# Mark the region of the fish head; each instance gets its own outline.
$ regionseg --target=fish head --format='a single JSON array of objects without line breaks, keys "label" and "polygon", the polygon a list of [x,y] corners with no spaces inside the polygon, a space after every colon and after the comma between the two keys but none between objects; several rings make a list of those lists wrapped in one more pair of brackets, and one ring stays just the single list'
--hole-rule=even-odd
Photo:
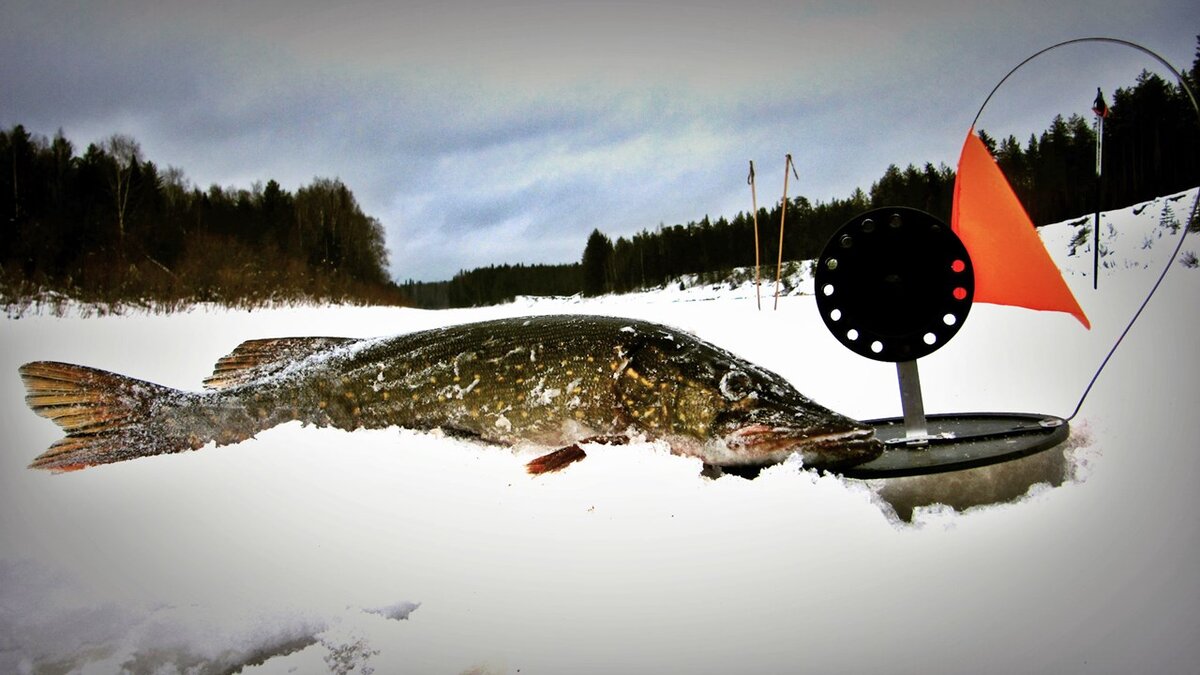
[{"label": "fish head", "polygon": [[675,339],[666,344],[646,345],[636,351],[621,379],[623,402],[645,426],[663,426],[673,437],[690,442],[693,453],[714,466],[736,467],[763,466],[780,462],[796,452],[801,456],[806,467],[835,470],[868,461],[882,454],[883,445],[875,436],[874,428],[831,410],[804,396],[783,377],[703,341]]}]

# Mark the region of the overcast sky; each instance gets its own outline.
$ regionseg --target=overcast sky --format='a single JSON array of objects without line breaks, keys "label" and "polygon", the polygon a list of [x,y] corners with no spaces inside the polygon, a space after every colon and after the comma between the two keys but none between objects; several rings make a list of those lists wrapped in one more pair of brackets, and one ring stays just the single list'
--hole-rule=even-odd
[{"label": "overcast sky", "polygon": [[[578,261],[588,232],[597,227],[612,236],[751,209],[746,160],[756,162],[760,204],[780,198],[785,153],[793,153],[799,173],[788,193],[826,201],[869,186],[889,164],[954,163],[974,114],[998,79],[1027,56],[1061,40],[1096,35],[1133,39],[1185,69],[1193,62],[1200,19],[1193,0],[974,2],[735,1],[647,3],[523,2],[75,2],[6,0],[0,7],[0,124],[50,136],[60,127],[79,150],[115,132],[132,134],[152,161],[181,168],[194,185],[246,186],[273,178],[292,191],[318,176],[342,178],[367,212],[384,223],[394,278],[436,280],[482,264]],[[1141,69],[1164,70],[1138,51],[1093,43],[1057,50],[1024,68],[1000,90],[979,123],[994,136],[1041,131],[1056,113],[1087,113],[1096,88],[1130,85]]]}]

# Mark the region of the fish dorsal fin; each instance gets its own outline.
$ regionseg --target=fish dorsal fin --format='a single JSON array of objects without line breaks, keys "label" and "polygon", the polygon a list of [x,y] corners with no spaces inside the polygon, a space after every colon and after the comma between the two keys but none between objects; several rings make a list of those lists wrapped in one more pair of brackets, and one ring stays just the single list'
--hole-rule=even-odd
[{"label": "fish dorsal fin", "polygon": [[247,340],[237,346],[232,352],[218,360],[211,375],[204,380],[204,387],[211,389],[223,389],[276,373],[292,363],[321,351],[357,342],[357,338],[317,337],[290,337]]}]

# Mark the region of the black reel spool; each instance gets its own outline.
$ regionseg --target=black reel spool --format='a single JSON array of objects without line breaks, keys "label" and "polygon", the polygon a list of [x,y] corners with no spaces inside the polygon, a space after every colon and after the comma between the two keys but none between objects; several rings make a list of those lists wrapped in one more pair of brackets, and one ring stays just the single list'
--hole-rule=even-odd
[{"label": "black reel spool", "polygon": [[887,449],[879,458],[843,471],[848,478],[890,478],[964,470],[1017,459],[1057,446],[1068,437],[1068,423],[1054,416],[1023,413],[984,413],[924,415],[917,361],[942,347],[959,331],[968,316],[974,297],[974,270],[968,252],[956,234],[944,222],[922,210],[904,207],[885,207],[866,212],[848,221],[832,235],[819,257],[814,276],[817,307],[824,322],[836,339],[853,352],[876,361],[896,362],[904,417],[868,420]]},{"label": "black reel spool", "polygon": [[936,351],[958,332],[969,313],[974,295],[974,273],[969,254],[955,233],[940,220],[925,212],[907,207],[879,208],[857,216],[838,229],[823,249],[815,271],[816,302],[826,326],[843,345],[866,358],[893,362],[912,361]]}]

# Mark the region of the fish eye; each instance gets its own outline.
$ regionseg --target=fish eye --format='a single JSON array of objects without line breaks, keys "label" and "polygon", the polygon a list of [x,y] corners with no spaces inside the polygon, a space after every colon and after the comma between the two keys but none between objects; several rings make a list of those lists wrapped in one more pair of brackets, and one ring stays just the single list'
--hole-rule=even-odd
[{"label": "fish eye", "polygon": [[753,383],[749,376],[744,372],[737,370],[730,370],[721,379],[719,385],[720,390],[724,397],[731,401],[738,401],[746,397],[753,390]]}]

